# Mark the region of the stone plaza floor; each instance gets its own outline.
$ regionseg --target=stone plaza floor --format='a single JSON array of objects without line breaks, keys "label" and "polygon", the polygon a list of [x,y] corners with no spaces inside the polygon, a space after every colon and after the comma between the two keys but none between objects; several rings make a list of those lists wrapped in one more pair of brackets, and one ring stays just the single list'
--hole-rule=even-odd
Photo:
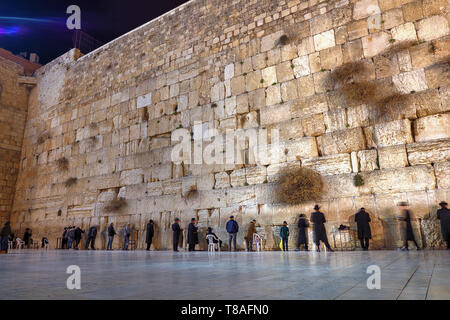
[{"label": "stone plaza floor", "polygon": [[[9,254],[0,256],[0,299],[187,299],[191,300],[220,299],[376,299],[450,299],[450,251],[412,251],[408,252],[386,251],[318,253],[312,252],[243,252],[229,253],[185,252],[173,253],[169,251],[124,251],[14,250]],[[79,265],[81,272],[81,290],[68,290],[66,286],[68,275],[65,269],[70,265]],[[381,270],[381,289],[368,290],[366,283],[369,276],[366,272],[369,265],[378,265]]]}]

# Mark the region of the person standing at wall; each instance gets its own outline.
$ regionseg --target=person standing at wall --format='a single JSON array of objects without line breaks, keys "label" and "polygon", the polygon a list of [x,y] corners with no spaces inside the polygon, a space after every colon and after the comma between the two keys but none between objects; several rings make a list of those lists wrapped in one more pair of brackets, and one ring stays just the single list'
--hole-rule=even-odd
[{"label": "person standing at wall", "polygon": [[80,227],[76,227],[74,231],[74,240],[75,242],[74,249],[77,250],[79,249],[79,244],[81,240],[82,236],[82,234],[85,232]]},{"label": "person standing at wall", "polygon": [[128,250],[128,247],[131,234],[131,229],[130,222],[129,224],[128,222],[123,231],[123,250]]},{"label": "person standing at wall", "polygon": [[95,250],[95,241],[97,233],[97,228],[96,226],[91,226],[88,232],[87,239],[85,246],[85,249],[88,249],[90,244],[92,250]]},{"label": "person standing at wall", "polygon": [[256,219],[253,219],[250,223],[248,229],[246,238],[247,246],[247,251],[253,251],[253,239],[254,235],[256,232]]},{"label": "person standing at wall", "polygon": [[408,203],[404,202],[400,202],[399,205],[401,211],[401,215],[399,218],[399,220],[404,222],[405,224],[404,233],[405,231],[405,238],[404,247],[400,249],[403,251],[409,251],[408,245],[408,241],[413,241],[415,245],[417,250],[421,250],[420,249],[415,239],[411,222],[411,212],[409,209]]},{"label": "person standing at wall", "polygon": [[195,218],[193,218],[192,217],[191,222],[188,226],[188,239],[189,251],[195,251],[195,246],[198,242],[198,231],[197,222]]},{"label": "person standing at wall", "polygon": [[323,213],[319,211],[320,207],[317,204],[313,207],[315,211],[311,214],[311,219],[310,219],[314,224],[314,231],[316,248],[317,252],[320,252],[320,241],[322,241],[325,245],[328,251],[332,252],[335,250],[332,250],[327,238],[326,230],[324,224],[326,221],[325,217]]},{"label": "person standing at wall", "polygon": [[107,250],[112,250],[112,246],[114,238],[114,237],[116,234],[116,232],[114,228],[114,223],[111,222],[109,226],[108,227],[107,231],[108,233],[108,237]]},{"label": "person standing at wall", "polygon": [[306,218],[305,214],[300,214],[299,217],[298,224],[297,222],[298,232],[297,247],[296,251],[299,251],[302,244],[304,245],[305,251],[309,251],[308,248],[308,244],[306,231],[309,226],[309,224]]},{"label": "person standing at wall", "polygon": [[68,232],[68,249],[72,249],[74,238],[75,240],[75,228],[74,226],[70,226]]},{"label": "person standing at wall", "polygon": [[68,240],[67,238],[68,234],[67,236],[67,231],[68,227],[65,227],[63,232],[62,235],[61,245],[61,249],[65,249],[67,246],[67,242]]},{"label": "person standing at wall", "polygon": [[283,223],[283,225],[280,230],[280,236],[282,239],[282,243],[283,251],[288,251],[288,245],[289,233],[289,229],[285,220]]},{"label": "person standing at wall", "polygon": [[8,250],[8,240],[11,233],[11,230],[10,223],[8,220],[4,225],[0,232],[0,254],[6,254]]},{"label": "person standing at wall", "polygon": [[234,247],[234,251],[238,250],[237,249],[236,246],[236,242],[237,234],[239,230],[239,226],[237,222],[234,220],[234,216],[230,216],[229,220],[226,225],[226,229],[229,234],[229,251],[232,251],[232,243]]},{"label": "person standing at wall", "polygon": [[443,201],[442,202],[438,204],[442,207],[438,210],[437,211],[437,217],[440,221],[441,225],[441,230],[443,239],[446,243],[446,250],[450,250],[450,211],[447,207],[447,202]]},{"label": "person standing at wall", "polygon": [[26,227],[23,239],[24,240],[24,244],[26,248],[29,248],[30,244],[30,242],[32,234],[30,229]]},{"label": "person standing at wall", "polygon": [[149,220],[149,221],[146,226],[146,242],[147,246],[146,250],[149,251],[152,243],[152,239],[154,235],[154,224],[153,220]]},{"label": "person standing at wall", "polygon": [[179,240],[182,230],[179,225],[180,220],[179,218],[175,218],[174,222],[171,227],[172,227],[173,233],[173,250],[174,252],[178,252],[178,244]]},{"label": "person standing at wall", "polygon": [[358,239],[359,239],[361,244],[361,248],[365,251],[367,251],[369,247],[369,239],[372,239],[371,232],[370,224],[371,220],[369,215],[365,210],[365,208],[361,208],[355,215],[355,222],[357,223]]}]

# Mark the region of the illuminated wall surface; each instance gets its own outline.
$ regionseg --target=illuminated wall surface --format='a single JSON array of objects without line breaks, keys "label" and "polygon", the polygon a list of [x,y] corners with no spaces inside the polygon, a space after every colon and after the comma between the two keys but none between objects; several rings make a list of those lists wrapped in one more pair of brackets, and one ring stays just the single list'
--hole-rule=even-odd
[{"label": "illuminated wall surface", "polygon": [[[30,226],[36,239],[47,235],[53,247],[66,225],[99,226],[98,248],[106,245],[103,232],[111,221],[120,231],[128,221],[135,226],[139,246],[143,247],[145,223],[151,218],[156,222],[155,248],[170,249],[172,233],[169,225],[179,216],[185,229],[191,217],[198,217],[200,229],[200,247],[205,248],[203,231],[210,225],[223,240],[226,236],[225,222],[233,214],[241,226],[237,244],[243,249],[246,230],[251,219],[256,218],[267,250],[278,249],[279,227],[285,219],[290,225],[292,246],[296,240],[296,222],[300,213],[310,214],[315,203],[319,203],[327,219],[327,230],[331,239],[333,227],[342,224],[354,226],[352,219],[358,208],[364,207],[372,214],[373,248],[395,248],[401,244],[396,203],[408,200],[415,219],[413,225],[417,240],[429,248],[441,246],[439,224],[435,216],[438,202],[448,200],[450,144],[449,113],[449,18],[447,1],[370,0],[340,1],[202,1],[194,0],[83,57],[74,49],[35,72],[38,83],[28,94],[28,111],[23,140],[19,165],[16,147],[6,155],[6,165],[19,170],[12,209],[7,205],[13,189],[10,180],[3,181],[5,161],[2,156],[2,212],[5,220],[9,212],[13,228],[18,232]],[[266,143],[255,146],[245,143],[237,147],[246,163],[212,164],[174,163],[171,152],[178,142],[171,139],[173,133],[181,127],[192,133],[192,145],[208,146],[212,141],[199,130],[216,129],[215,136],[221,136],[231,129],[277,129],[279,141],[271,133]],[[278,198],[281,172],[297,172],[300,166],[320,173],[323,187],[316,195],[317,199],[295,204],[286,203]],[[27,100],[18,104],[17,124],[23,123]],[[270,155],[255,163],[250,160],[267,145]],[[2,138],[15,131],[2,128],[0,132]]]}]

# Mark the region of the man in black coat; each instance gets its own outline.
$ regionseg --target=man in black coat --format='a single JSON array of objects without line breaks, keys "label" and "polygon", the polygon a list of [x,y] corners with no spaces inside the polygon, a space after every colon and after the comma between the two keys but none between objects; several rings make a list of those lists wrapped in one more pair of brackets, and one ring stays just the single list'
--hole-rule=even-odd
[{"label": "man in black coat", "polygon": [[328,251],[333,252],[333,251],[328,241],[327,236],[326,230],[324,224],[326,221],[325,217],[323,213],[319,211],[320,207],[316,204],[314,207],[314,211],[311,215],[311,219],[310,219],[314,224],[315,243],[317,247],[317,252],[320,252],[320,241],[324,242],[325,245]]},{"label": "man in black coat", "polygon": [[68,227],[65,227],[62,235],[61,248],[61,249],[65,249],[67,247],[68,239]]},{"label": "man in black coat", "polygon": [[94,250],[95,250],[95,241],[97,233],[97,227],[95,226],[93,226],[89,229],[87,239],[85,247],[85,249],[87,249],[89,248],[89,244],[91,245],[91,249]]},{"label": "man in black coat", "polygon": [[195,246],[198,242],[198,228],[196,225],[196,219],[192,217],[191,222],[188,226],[188,237],[189,251],[195,251]]},{"label": "man in black coat", "polygon": [[173,251],[177,252],[178,250],[178,244],[179,240],[182,230],[179,225],[179,218],[175,218],[173,225],[172,223],[173,237]]},{"label": "man in black coat", "polygon": [[0,253],[6,254],[8,249],[8,239],[11,232],[10,222],[8,221],[7,221],[2,229],[1,228],[0,235]]},{"label": "man in black coat", "polygon": [[28,249],[31,243],[31,239],[32,233],[30,229],[28,228],[25,229],[24,237],[23,238],[26,249],[27,247]]},{"label": "man in black coat", "polygon": [[365,210],[365,208],[361,208],[355,215],[355,222],[357,223],[358,239],[359,239],[361,244],[361,248],[365,251],[367,251],[369,247],[369,239],[372,239],[371,232],[370,224],[371,220],[369,215]]},{"label": "man in black coat", "polygon": [[447,250],[450,250],[450,211],[447,207],[448,204],[444,201],[438,204],[442,207],[437,211],[437,217],[440,221],[441,225],[441,229],[443,240],[446,242]]},{"label": "man in black coat", "polygon": [[80,249],[78,247],[82,237],[82,233],[84,233],[84,229],[83,231],[80,227],[76,227],[74,231],[74,238],[75,244],[74,249],[76,250]]},{"label": "man in black coat", "polygon": [[411,213],[406,202],[402,202],[399,204],[402,214],[400,218],[399,216],[399,220],[404,221],[406,225],[406,237],[405,241],[404,248],[401,249],[404,251],[409,251],[408,246],[408,241],[413,241],[418,251],[420,249],[415,239],[411,222]]},{"label": "man in black coat", "polygon": [[305,250],[305,251],[309,251],[308,248],[307,236],[306,231],[309,226],[309,224],[306,218],[305,214],[300,214],[297,226],[298,226],[298,234],[297,249],[296,251],[300,250],[300,247],[303,243]]},{"label": "man in black coat", "polygon": [[149,251],[152,243],[152,239],[154,235],[154,224],[153,220],[149,220],[149,222],[146,226],[146,239],[147,249],[145,250]]}]

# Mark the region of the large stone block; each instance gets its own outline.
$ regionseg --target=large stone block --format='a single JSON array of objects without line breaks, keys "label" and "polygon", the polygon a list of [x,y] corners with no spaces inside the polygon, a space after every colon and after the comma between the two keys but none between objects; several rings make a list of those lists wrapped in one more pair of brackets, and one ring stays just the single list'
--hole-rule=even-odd
[{"label": "large stone block", "polygon": [[418,69],[416,70],[397,74],[392,77],[393,82],[398,91],[405,94],[408,94],[415,91],[420,91],[428,89],[425,73],[423,69]]},{"label": "large stone block", "polygon": [[424,41],[428,41],[442,37],[447,35],[449,30],[449,26],[448,21],[445,17],[440,15],[436,15],[419,21],[417,25],[417,32],[419,40]]},{"label": "large stone block", "polygon": [[225,188],[229,188],[230,186],[230,176],[225,172],[220,172],[215,174],[215,188],[218,189]]},{"label": "large stone block", "polygon": [[408,155],[408,160],[411,165],[427,164],[446,161],[450,161],[450,141],[446,139],[444,140],[440,140],[434,141],[413,143],[406,146],[406,150]]},{"label": "large stone block", "polygon": [[126,185],[139,184],[144,182],[144,177],[143,170],[141,169],[134,169],[130,170],[126,170],[121,172],[120,179],[120,184],[122,185]]},{"label": "large stone block", "polygon": [[332,175],[348,173],[352,173],[352,168],[351,163],[350,154],[345,153],[343,154],[339,154],[321,157],[309,159],[302,160],[302,166],[310,168],[318,172],[323,175]]},{"label": "large stone block", "polygon": [[238,169],[233,171],[230,175],[231,181],[231,186],[233,187],[237,187],[244,186],[245,182],[246,184],[246,179],[245,168],[241,168],[243,169]]},{"label": "large stone block", "polygon": [[448,138],[450,137],[450,125],[449,127],[450,120],[450,116],[449,112],[444,114],[438,114],[420,118],[414,122],[414,127],[415,139],[417,142],[424,141],[439,139]]},{"label": "large stone block", "polygon": [[377,156],[377,150],[362,150],[357,153],[359,161],[359,165],[360,171],[364,172],[367,171],[371,171],[379,169],[377,161],[378,154]]},{"label": "large stone block", "polygon": [[318,156],[317,144],[316,143],[315,138],[311,137],[298,138],[300,139],[289,140],[285,142],[285,150],[287,158],[287,161],[291,161],[301,159],[309,158],[313,158]]},{"label": "large stone block", "polygon": [[270,106],[264,107],[260,109],[260,118],[261,126],[264,126],[279,122],[281,122],[290,119],[291,115],[290,111],[290,107],[289,103],[283,103],[285,104],[281,104]]},{"label": "large stone block", "polygon": [[353,151],[357,151],[365,149],[365,141],[363,132],[361,127],[354,128],[345,130],[341,130],[323,134],[320,138],[322,143],[320,143],[323,155],[327,155],[343,153],[350,153]]},{"label": "large stone block", "polygon": [[253,167],[248,167],[245,169],[246,181],[249,185],[258,184],[260,184],[267,180],[267,171],[265,166],[255,166]]},{"label": "large stone block", "polygon": [[444,161],[446,162],[441,162],[437,163],[434,165],[438,188],[443,189],[450,189],[450,178],[449,180],[450,174],[450,162],[448,161]]},{"label": "large stone block", "polygon": [[290,66],[292,65],[290,61],[286,61],[282,63],[281,63],[276,66],[277,79],[279,82],[283,82],[291,80],[294,78],[293,68]]},{"label": "large stone block", "polygon": [[305,135],[314,137],[322,134],[325,132],[326,128],[324,124],[324,118],[322,113],[317,113],[319,114],[315,114],[302,118],[302,125]]},{"label": "large stone block", "polygon": [[353,18],[354,20],[358,20],[377,14],[381,12],[377,0],[358,0],[354,5],[353,14]]},{"label": "large stone block", "polygon": [[335,46],[335,39],[334,30],[330,30],[325,32],[318,34],[313,37],[314,41],[315,50],[318,51]]},{"label": "large stone block", "polygon": [[296,78],[302,77],[310,74],[309,57],[308,55],[304,55],[299,57],[295,59],[293,59],[292,63],[294,66],[293,71]]},{"label": "large stone block", "polygon": [[381,169],[397,168],[404,167],[408,166],[408,159],[405,145],[398,145],[394,146],[382,147],[378,149],[379,163]]},{"label": "large stone block", "polygon": [[373,193],[378,194],[384,194],[422,190],[431,190],[435,188],[435,177],[433,167],[422,165],[418,166],[401,168],[380,170],[376,170],[369,173],[361,173],[365,184],[360,189],[361,194],[369,194]]},{"label": "large stone block", "polygon": [[384,123],[380,123],[375,125],[374,132],[375,141],[377,145],[381,147],[394,145],[405,144],[413,142],[411,124],[409,120],[405,119],[403,120],[398,120],[390,122]]},{"label": "large stone block", "polygon": [[362,45],[364,53],[365,58],[371,58],[376,55],[377,55],[385,50],[389,45],[389,41],[390,37],[387,33],[383,32],[379,32],[377,33],[371,34],[362,38]]}]

